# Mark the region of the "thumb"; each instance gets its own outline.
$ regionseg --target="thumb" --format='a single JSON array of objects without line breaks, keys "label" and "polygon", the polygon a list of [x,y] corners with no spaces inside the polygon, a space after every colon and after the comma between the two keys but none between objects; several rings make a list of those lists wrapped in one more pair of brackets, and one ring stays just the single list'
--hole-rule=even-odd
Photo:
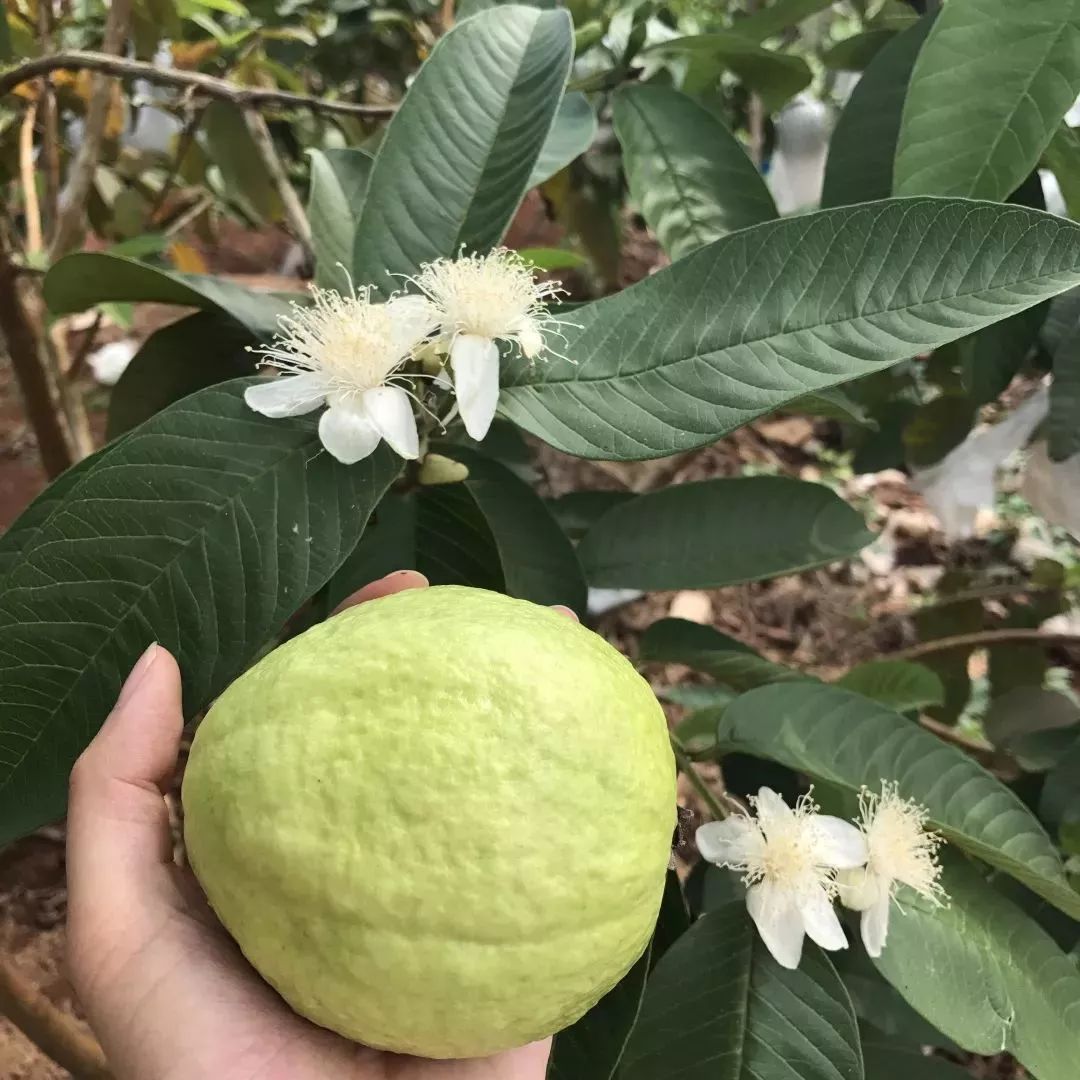
[{"label": "thumb", "polygon": [[117,913],[161,884],[164,868],[172,862],[168,811],[162,794],[175,768],[183,726],[180,673],[174,658],[164,649],[153,643],[138,661],[125,683],[116,706],[71,771],[68,826],[68,870],[70,913],[75,929],[82,918],[93,921],[109,907]]}]

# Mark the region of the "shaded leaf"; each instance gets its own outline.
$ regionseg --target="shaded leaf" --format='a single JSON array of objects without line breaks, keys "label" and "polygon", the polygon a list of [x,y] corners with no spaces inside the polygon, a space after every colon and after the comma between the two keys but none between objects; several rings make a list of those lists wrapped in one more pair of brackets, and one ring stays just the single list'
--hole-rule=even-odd
[{"label": "shaded leaf", "polygon": [[561,328],[567,340],[559,349],[568,357],[530,366],[506,362],[500,406],[505,416],[564,451],[594,458],[634,459],[670,455],[714,440],[736,427],[804,395],[851,380],[953,340],[1080,283],[1080,225],[1024,208],[941,199],[893,200],[831,210],[766,223],[725,236],[619,294],[579,308]]},{"label": "shaded leaf", "polygon": [[647,1080],[677,1076],[685,1080],[862,1080],[863,1070],[856,1022],[846,991],[823,952],[809,943],[798,971],[782,969],[768,954],[754,930],[743,901],[736,898],[703,916],[668,951],[657,965],[648,984],[637,1024],[631,1034],[620,1072],[620,1080]]},{"label": "shaded leaf", "polygon": [[964,1048],[983,1055],[1010,1051],[1041,1080],[1073,1080],[1080,1055],[1080,971],[1044,931],[959,859],[950,859],[942,882],[952,901],[947,907],[933,907],[920,897],[904,894],[902,915],[895,907],[890,918],[888,943],[875,965],[909,1002]]},{"label": "shaded leaf", "polygon": [[1003,200],[1034,170],[1064,115],[1080,93],[1080,5],[1074,0],[1044,0],[1037,4],[1016,4],[1006,0],[950,0],[939,16],[915,64],[905,105],[895,164],[894,193],[898,195],[934,194]]},{"label": "shaded leaf", "polygon": [[107,430],[109,440],[137,426],[161,410],[188,395],[209,386],[254,372],[254,360],[244,349],[255,341],[248,329],[214,311],[198,312],[154,331],[145,341],[124,371],[110,395]]},{"label": "shaded leaf", "polygon": [[744,17],[737,18],[733,26],[734,31],[741,37],[749,41],[760,42],[777,35],[789,28],[795,26],[804,19],[825,9],[830,6],[832,0],[777,0],[773,3],[761,6]]},{"label": "shaded leaf", "polygon": [[636,497],[632,492],[626,491],[581,490],[568,493],[549,502],[549,508],[564,531],[573,539],[578,540],[603,516],[615,507]]},{"label": "shaded leaf", "polygon": [[387,293],[401,288],[401,275],[415,274],[423,261],[457,254],[460,248],[483,250],[497,244],[529,185],[531,174],[553,124],[572,56],[572,29],[567,13],[506,4],[463,21],[439,40],[389,125],[375,161],[356,234],[352,265],[356,284],[373,283]]},{"label": "shaded leaf", "polygon": [[1074,330],[1064,338],[1053,355],[1053,381],[1050,387],[1050,405],[1047,423],[1048,443],[1047,450],[1052,461],[1063,461],[1080,452],[1080,330]]},{"label": "shaded leaf", "polygon": [[[86,471],[6,571],[0,602],[0,832],[4,842],[61,814],[69,768],[111,709],[124,676],[149,642],[156,640],[177,656],[183,676],[185,713],[196,713],[237,676],[289,616],[327,581],[360,537],[369,513],[400,468],[400,460],[384,449],[357,466],[344,468],[320,450],[315,424],[308,419],[268,420],[250,411],[241,398],[248,379],[201,391],[161,412],[112,447]],[[152,490],[154,499],[133,497]]]},{"label": "shaded leaf", "polygon": [[1072,727],[1080,721],[1080,707],[1065,694],[1037,686],[1017,686],[992,701],[983,722],[984,734],[994,745],[1006,747],[1014,746],[1026,736],[1042,732]]},{"label": "shaded leaf", "polygon": [[843,108],[829,144],[821,201],[822,207],[837,206],[888,197],[892,192],[894,160],[904,102],[915,61],[936,17],[932,12],[887,43],[873,59]]},{"label": "shaded leaf", "polygon": [[795,572],[851,556],[873,539],[860,515],[826,486],[780,477],[752,477],[710,480],[674,486],[648,493],[617,505],[598,521],[582,539],[578,552],[589,583],[596,586],[662,589],[717,587]]},{"label": "shaded leaf", "polygon": [[209,156],[220,172],[226,197],[263,221],[272,222],[283,216],[281,198],[270,177],[240,108],[232,103],[224,100],[213,100],[205,107],[200,124]]},{"label": "shaded leaf", "polygon": [[671,88],[655,85],[630,84],[620,89],[614,97],[613,120],[631,193],[664,251],[674,260],[730,232],[778,217],[776,207],[764,181],[740,142],[717,117],[691,98]]},{"label": "shaded leaf", "polygon": [[81,252],[65,256],[51,267],[44,281],[44,296],[51,313],[57,315],[79,312],[99,303],[112,301],[153,302],[193,307],[230,317],[258,336],[276,331],[278,317],[288,311],[288,298],[274,293],[253,291],[221,278],[173,273],[126,257],[104,253]]},{"label": "shaded leaf", "polygon": [[594,140],[597,130],[597,119],[591,104],[584,93],[572,92],[564,95],[560,102],[550,131],[540,150],[526,186],[530,188],[537,186],[553,176],[587,150]]},{"label": "shaded leaf", "polygon": [[826,67],[836,70],[860,72],[866,70],[875,59],[896,36],[894,30],[875,28],[859,33],[839,41],[825,52],[821,58]]},{"label": "shaded leaf", "polygon": [[361,213],[374,160],[372,155],[361,149],[335,148],[325,150],[313,149],[308,151],[311,161],[311,182],[307,211],[311,229],[317,284],[346,292],[347,284],[342,268],[350,266],[354,233]]},{"label": "shaded leaf", "polygon": [[835,685],[860,694],[900,713],[944,703],[944,688],[938,675],[922,664],[903,661],[877,660],[857,665],[836,681]]},{"label": "shaded leaf", "polygon": [[927,1056],[917,1049],[908,1049],[884,1042],[877,1042],[864,1039],[862,1045],[867,1080],[969,1080],[969,1072],[941,1057]]},{"label": "shaded leaf", "polygon": [[865,787],[878,791],[882,778],[897,781],[901,794],[927,807],[930,823],[952,843],[1002,869],[1074,917],[1080,916],[1080,894],[1070,887],[1055,848],[1036,819],[1009,789],[956,747],[946,743],[896,713],[848,691],[833,686],[809,683],[764,686],[740,697],[723,711],[717,736],[721,747],[766,757],[853,792]]},{"label": "shaded leaf", "polygon": [[1080,218],[1080,135],[1066,123],[1061,123],[1043,154],[1043,164],[1052,171],[1058,182],[1068,215],[1074,219]]}]

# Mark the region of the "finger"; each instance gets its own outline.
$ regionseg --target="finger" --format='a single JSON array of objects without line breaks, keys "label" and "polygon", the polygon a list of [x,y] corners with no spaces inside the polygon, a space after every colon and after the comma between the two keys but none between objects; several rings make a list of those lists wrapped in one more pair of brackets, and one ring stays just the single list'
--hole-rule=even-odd
[{"label": "finger", "polygon": [[153,644],[134,667],[111,714],[74,766],[71,776],[68,827],[68,879],[73,914],[94,905],[103,883],[107,883],[113,898],[159,883],[164,864],[172,862],[168,812],[162,795],[176,765],[183,725],[180,673],[174,658],[164,649]]},{"label": "finger", "polygon": [[353,593],[334,609],[333,614],[337,614],[349,608],[368,601],[410,589],[428,588],[429,582],[425,575],[415,570],[400,570],[389,574],[367,585]]},{"label": "finger", "polygon": [[568,606],[560,604],[551,605],[552,609],[576,622],[580,622],[578,615],[570,608]]}]

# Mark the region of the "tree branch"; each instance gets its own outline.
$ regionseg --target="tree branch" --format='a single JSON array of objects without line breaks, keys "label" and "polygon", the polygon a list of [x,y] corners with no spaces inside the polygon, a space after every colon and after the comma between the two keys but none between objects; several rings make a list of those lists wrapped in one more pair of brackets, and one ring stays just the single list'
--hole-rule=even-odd
[{"label": "tree branch", "polygon": [[979,648],[1014,642],[1029,642],[1046,646],[1055,645],[1080,645],[1080,633],[1052,633],[1030,628],[1004,628],[969,633],[922,642],[901,650],[884,654],[883,659],[908,661],[954,648],[968,647]]},{"label": "tree branch", "polygon": [[111,1075],[100,1047],[57,1008],[23,975],[16,969],[8,957],[0,961],[0,1015],[4,1015],[38,1047],[63,1068],[82,1080],[107,1080]]},{"label": "tree branch", "polygon": [[281,201],[285,218],[297,240],[302,244],[309,258],[313,254],[311,229],[304,209],[286,173],[273,142],[273,138],[262,114],[252,105],[243,110],[244,119],[264,165]]},{"label": "tree branch", "polygon": [[69,50],[27,61],[0,75],[0,98],[22,83],[58,70],[88,70],[118,77],[137,77],[158,85],[182,89],[192,89],[208,97],[229,101],[242,108],[270,105],[311,110],[317,112],[373,118],[388,117],[396,111],[396,105],[368,105],[323,99],[300,94],[258,87],[240,86],[203,73],[158,68],[147,62],[131,60],[96,52]]},{"label": "tree branch", "polygon": [[[100,73],[93,83],[86,115],[83,139],[71,167],[49,247],[49,261],[53,262],[76,245],[84,227],[86,204],[97,168],[112,101],[112,82]],[[117,56],[123,53],[131,14],[131,0],[111,0],[105,26],[102,45],[103,54]]]}]

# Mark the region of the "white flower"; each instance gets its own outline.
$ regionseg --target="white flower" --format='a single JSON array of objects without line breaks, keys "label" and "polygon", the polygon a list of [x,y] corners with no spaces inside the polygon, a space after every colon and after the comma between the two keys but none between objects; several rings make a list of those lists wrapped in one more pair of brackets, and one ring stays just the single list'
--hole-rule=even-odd
[{"label": "white flower", "polygon": [[867,951],[873,957],[879,956],[886,942],[890,904],[899,883],[905,884],[930,901],[940,903],[947,899],[938,881],[941,871],[936,852],[943,840],[940,836],[925,829],[928,811],[911,800],[905,800],[899,795],[897,785],[883,780],[880,796],[863,789],[859,797],[860,816],[859,825],[866,839],[868,858],[864,867],[844,871],[838,875],[839,897],[845,906],[861,912],[861,935]]},{"label": "white flower", "polygon": [[245,392],[245,401],[255,412],[274,418],[302,415],[328,404],[319,422],[319,436],[327,452],[347,465],[369,456],[383,438],[402,458],[418,458],[419,439],[409,391],[395,383],[405,378],[396,372],[435,327],[430,307],[421,297],[398,297],[381,304],[371,303],[366,288],[350,296],[314,287],[312,306],[293,305],[292,313],[279,319],[281,330],[270,346],[258,350],[264,363],[282,369],[285,375],[251,386]]},{"label": "white flower", "polygon": [[808,795],[801,796],[793,810],[772,790],[763,786],[751,800],[757,816],[737,815],[701,826],[696,833],[697,847],[706,860],[742,872],[747,888],[747,907],[768,950],[782,966],[793,969],[799,965],[805,934],[826,950],[846,949],[847,941],[832,903],[836,892],[835,871],[860,866],[867,860],[866,840],[854,825],[834,817],[821,815]]},{"label": "white flower", "polygon": [[546,348],[545,333],[549,328],[544,302],[561,291],[557,282],[535,283],[531,268],[517,254],[501,247],[485,255],[476,254],[427,263],[413,282],[424,293],[434,309],[448,353],[461,416],[469,436],[480,441],[486,434],[494,416],[499,394],[499,341],[516,342],[525,357],[534,358]]}]

